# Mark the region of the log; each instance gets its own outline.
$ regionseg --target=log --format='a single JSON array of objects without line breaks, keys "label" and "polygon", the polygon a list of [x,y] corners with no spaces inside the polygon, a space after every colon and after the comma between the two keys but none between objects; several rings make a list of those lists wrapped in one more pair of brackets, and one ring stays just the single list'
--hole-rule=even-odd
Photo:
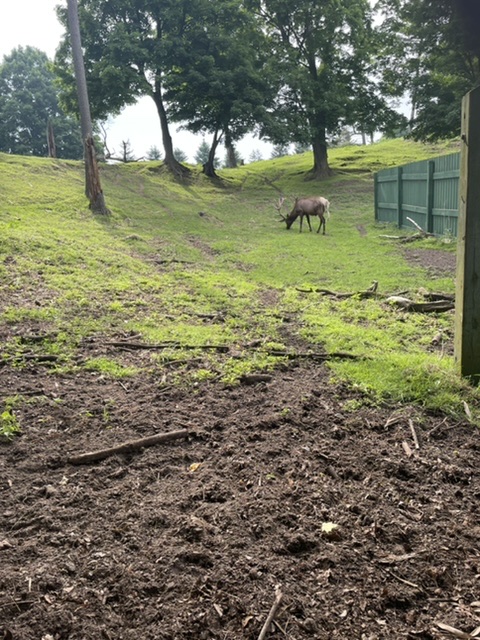
[{"label": "log", "polygon": [[131,441],[105,449],[85,453],[69,457],[66,462],[75,465],[86,464],[98,461],[119,453],[128,453],[140,450],[148,446],[152,446],[188,436],[188,430],[183,429],[181,430],[159,434]]}]

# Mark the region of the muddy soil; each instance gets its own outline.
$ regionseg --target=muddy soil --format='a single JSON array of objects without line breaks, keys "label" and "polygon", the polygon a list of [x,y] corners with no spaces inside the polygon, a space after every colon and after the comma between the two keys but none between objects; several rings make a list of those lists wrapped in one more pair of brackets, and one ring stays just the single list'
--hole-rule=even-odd
[{"label": "muddy soil", "polygon": [[[331,382],[325,364],[306,359],[276,372],[270,380],[233,387],[208,382],[189,392],[166,386],[152,375],[113,381],[96,373],[53,375],[47,363],[31,362],[23,370],[7,364],[0,368],[1,396],[21,395],[28,399],[18,416],[23,428],[19,436],[0,445],[0,638],[15,640],[225,640],[256,639],[325,640],[436,639],[455,636],[442,624],[469,633],[480,625],[480,470],[480,436],[473,426],[409,406],[367,406],[358,392]],[[155,434],[186,430],[178,439],[84,464],[71,464],[71,457]],[[270,611],[274,619],[261,634]],[[273,613],[276,594],[282,597]]]}]

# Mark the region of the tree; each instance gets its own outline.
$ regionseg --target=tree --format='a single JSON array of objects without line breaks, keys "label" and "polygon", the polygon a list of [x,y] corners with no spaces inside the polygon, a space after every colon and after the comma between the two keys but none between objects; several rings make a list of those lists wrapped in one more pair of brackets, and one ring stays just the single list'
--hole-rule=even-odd
[{"label": "tree", "polygon": [[287,156],[289,155],[289,145],[287,144],[278,144],[273,147],[271,154],[271,159]]},{"label": "tree", "polygon": [[218,145],[223,142],[227,153],[229,166],[236,165],[235,142],[254,129],[263,118],[266,106],[272,101],[274,92],[268,81],[265,66],[269,54],[265,46],[265,37],[253,15],[247,11],[240,0],[196,0],[189,5],[193,18],[186,26],[176,46],[172,60],[175,69],[166,79],[166,99],[169,104],[169,112],[172,119],[188,123],[184,127],[195,133],[212,133],[212,140],[208,160],[203,163],[205,174],[215,176],[215,156]]},{"label": "tree", "polygon": [[[210,152],[210,147],[204,138],[203,138],[194,156],[194,159],[197,164],[204,165],[209,162]],[[213,162],[216,169],[219,165],[217,157],[215,157]]]},{"label": "tree", "polygon": [[257,149],[255,149],[250,153],[249,160],[251,163],[263,160],[261,152]]},{"label": "tree", "polygon": [[146,156],[148,161],[158,161],[162,159],[162,155],[160,149],[154,145],[149,148],[149,149]]},{"label": "tree", "polygon": [[85,188],[86,195],[90,202],[90,208],[96,213],[105,215],[110,213],[105,204],[104,196],[101,186],[96,156],[92,125],[83,58],[78,13],[77,0],[67,0],[68,6],[68,20],[77,89],[81,128],[84,145],[84,154],[86,179]]},{"label": "tree", "polygon": [[[329,144],[333,147],[337,147],[346,146],[354,144],[352,137],[352,130],[348,127],[341,127],[329,140]],[[362,135],[362,144],[366,144],[366,138]]]},{"label": "tree", "polygon": [[[480,72],[478,39],[471,39],[459,9],[460,1],[444,0],[382,0],[384,19],[381,28],[386,44],[384,53],[385,77],[398,93],[405,92],[409,95],[412,105],[409,126],[409,135],[415,139],[429,141],[460,135],[461,111],[462,96],[480,83]],[[397,74],[401,64],[403,74]]]},{"label": "tree", "polygon": [[294,146],[294,153],[297,154],[302,154],[310,150],[310,145],[307,143],[296,143]]},{"label": "tree", "polygon": [[262,134],[277,144],[293,142],[311,144],[314,163],[310,176],[319,178],[329,175],[327,147],[327,134],[333,134],[339,126],[349,124],[354,114],[348,107],[360,87],[375,91],[373,51],[374,45],[372,22],[372,12],[368,0],[298,0],[294,4],[288,0],[250,0],[268,35],[273,56],[272,64],[281,84],[274,108],[262,128]]},{"label": "tree", "polygon": [[[166,104],[164,100],[164,83],[171,70],[172,55],[184,29],[189,20],[188,3],[171,0],[80,0],[79,17],[82,28],[84,56],[88,70],[88,77],[93,117],[104,120],[108,115],[118,113],[126,104],[134,104],[138,97],[146,95],[152,98],[156,106],[161,128],[166,167],[180,176],[187,171],[175,157]],[[72,80],[69,42],[64,41],[56,55],[56,69],[63,84],[65,104],[72,106]],[[65,22],[65,12],[61,6],[57,9],[60,21]]]},{"label": "tree", "polygon": [[125,141],[122,141],[122,150],[121,161],[125,163],[132,162],[136,162],[137,160],[134,153],[132,146],[129,140]]},{"label": "tree", "polygon": [[55,156],[65,158],[80,159],[83,155],[79,124],[74,118],[66,116],[59,106],[54,74],[47,56],[44,52],[32,47],[18,47],[3,59],[0,69],[0,151],[22,155],[44,156],[50,155],[49,150],[55,148]]},{"label": "tree", "polygon": [[240,165],[245,165],[244,160],[240,154],[237,149],[232,146],[229,150],[226,151],[225,156],[223,167],[227,168],[236,168]]},{"label": "tree", "polygon": [[195,163],[202,165],[208,161],[208,159],[210,148],[208,144],[204,138],[203,138],[194,156]]},{"label": "tree", "polygon": [[177,147],[176,147],[173,152],[174,152],[174,156],[178,162],[183,163],[188,161],[188,155],[181,149]]}]

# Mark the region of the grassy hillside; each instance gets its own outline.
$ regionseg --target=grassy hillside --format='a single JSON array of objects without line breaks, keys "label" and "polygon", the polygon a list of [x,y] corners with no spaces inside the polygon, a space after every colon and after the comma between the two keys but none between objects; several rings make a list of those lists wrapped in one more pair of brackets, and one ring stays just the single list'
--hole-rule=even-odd
[{"label": "grassy hillside", "polygon": [[[334,176],[322,183],[305,181],[305,173],[312,166],[311,154],[259,162],[232,170],[223,170],[217,183],[207,179],[193,167],[191,181],[181,185],[164,172],[159,162],[102,167],[102,182],[111,217],[92,217],[83,193],[83,169],[81,163],[0,155],[0,329],[2,362],[24,367],[37,357],[50,362],[50,374],[99,371],[108,376],[136,376],[147,370],[158,374],[159,385],[179,384],[196,388],[208,379],[235,385],[243,374],[277,368],[297,352],[347,352],[357,359],[333,358],[328,364],[334,377],[356,386],[365,402],[404,401],[450,412],[462,412],[465,399],[474,413],[478,395],[457,375],[449,346],[452,335],[453,315],[406,314],[391,307],[382,299],[333,299],[311,291],[319,288],[347,292],[365,290],[376,279],[381,294],[404,292],[414,298],[420,288],[450,293],[455,290],[452,277],[432,278],[425,269],[410,263],[397,244],[384,239],[385,228],[375,224],[373,214],[373,171],[453,151],[448,145],[427,146],[405,141],[388,141],[365,147],[346,147],[329,152]],[[277,221],[274,204],[282,193],[290,204],[294,196],[320,194],[330,199],[332,215],[325,236],[290,230]],[[80,348],[90,341],[107,343],[126,339],[163,347],[134,353],[106,348],[103,357],[79,356]],[[441,250],[455,251],[439,239],[414,245]],[[440,330],[445,337],[444,350],[431,350],[431,340]]]}]

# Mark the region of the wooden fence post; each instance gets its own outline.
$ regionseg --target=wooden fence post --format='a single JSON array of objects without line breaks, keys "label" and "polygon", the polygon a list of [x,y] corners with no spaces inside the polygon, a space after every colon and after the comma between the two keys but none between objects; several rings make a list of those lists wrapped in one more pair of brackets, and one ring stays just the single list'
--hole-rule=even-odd
[{"label": "wooden fence post", "polygon": [[480,379],[480,179],[480,99],[480,86],[464,96],[462,106],[462,141],[460,167],[459,204],[456,286],[454,354],[462,375]]},{"label": "wooden fence post", "polygon": [[397,225],[400,229],[402,227],[403,219],[402,211],[403,199],[403,184],[402,179],[403,167],[400,165],[397,169]]}]

